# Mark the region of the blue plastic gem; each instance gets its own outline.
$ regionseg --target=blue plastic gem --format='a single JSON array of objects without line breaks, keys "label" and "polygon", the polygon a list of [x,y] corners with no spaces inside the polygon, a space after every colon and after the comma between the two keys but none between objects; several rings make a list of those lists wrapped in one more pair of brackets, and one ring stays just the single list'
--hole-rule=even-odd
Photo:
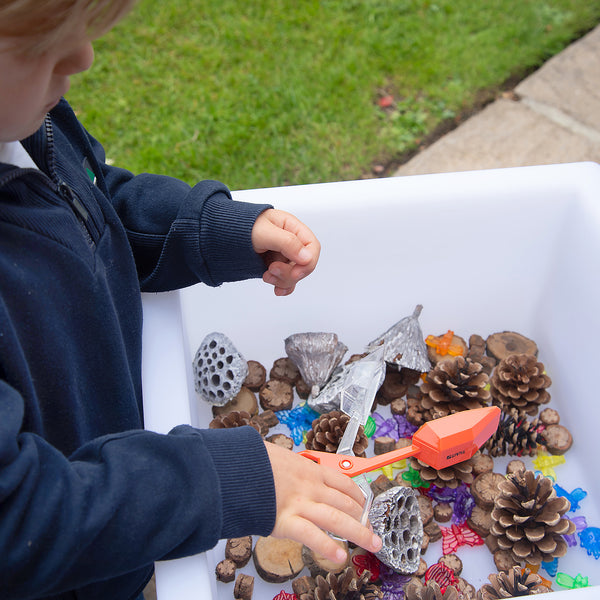
[{"label": "blue plastic gem", "polygon": [[282,410],[277,412],[277,416],[280,422],[288,427],[290,431],[290,435],[296,445],[302,444],[303,439],[303,435],[305,431],[310,429],[312,425],[312,421],[320,415],[305,403],[290,410]]},{"label": "blue plastic gem", "polygon": [[559,485],[555,483],[554,488],[558,496],[561,496],[567,498],[571,504],[570,511],[574,512],[580,508],[579,503],[587,496],[587,492],[580,488],[575,488],[572,492],[568,492],[563,488]]},{"label": "blue plastic gem", "polygon": [[546,562],[542,562],[542,566],[551,577],[555,577],[558,571],[558,558],[554,558],[552,561]]},{"label": "blue plastic gem", "polygon": [[593,555],[595,559],[600,559],[600,529],[597,527],[588,527],[579,532],[580,544],[581,546],[586,549],[589,556]]}]

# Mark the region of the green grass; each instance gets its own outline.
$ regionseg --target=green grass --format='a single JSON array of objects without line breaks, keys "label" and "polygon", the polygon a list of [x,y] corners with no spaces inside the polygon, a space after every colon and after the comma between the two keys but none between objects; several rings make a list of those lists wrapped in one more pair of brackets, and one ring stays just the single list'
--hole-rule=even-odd
[{"label": "green grass", "polygon": [[[204,178],[220,179],[234,189],[317,182],[358,178],[376,163],[388,164],[412,149],[442,121],[456,118],[473,104],[483,90],[498,89],[506,79],[526,74],[600,21],[600,0],[293,0],[255,0],[251,2],[190,0],[142,0],[129,17],[96,43],[96,62],[91,71],[76,78],[69,98],[86,127],[104,143],[109,158],[136,173],[146,171],[173,175],[191,183]],[[392,94],[395,104],[384,110],[379,105],[379,98]]]}]

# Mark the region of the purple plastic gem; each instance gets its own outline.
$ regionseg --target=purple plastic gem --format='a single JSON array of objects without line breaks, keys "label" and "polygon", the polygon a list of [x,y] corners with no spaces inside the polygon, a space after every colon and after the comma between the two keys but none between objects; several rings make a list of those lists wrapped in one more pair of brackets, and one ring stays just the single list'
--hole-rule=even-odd
[{"label": "purple plastic gem", "polygon": [[397,430],[396,423],[393,418],[385,419],[378,413],[374,412],[372,415],[374,419],[377,426],[376,433],[375,432],[376,437],[382,437],[387,436],[393,438],[397,442],[399,438]]},{"label": "purple plastic gem", "polygon": [[452,522],[458,524],[462,524],[470,517],[475,505],[475,501],[468,488],[463,482],[456,488],[456,496],[454,504],[454,508]]},{"label": "purple plastic gem", "polygon": [[398,434],[400,438],[411,438],[414,433],[418,430],[418,427],[409,422],[404,415],[400,415],[394,414],[393,417],[397,424]]},{"label": "purple plastic gem", "polygon": [[[587,528],[587,524],[586,520],[584,516],[579,516],[569,519],[575,524],[576,528],[576,534]],[[572,547],[577,545],[577,539],[575,534],[567,534],[563,536],[568,546]]]},{"label": "purple plastic gem", "polygon": [[593,555],[595,559],[600,559],[600,529],[597,527],[588,527],[579,532],[580,544],[582,547],[586,549],[589,556]]},{"label": "purple plastic gem", "polygon": [[405,585],[412,579],[412,576],[401,575],[386,565],[382,564],[380,572],[380,577],[382,581],[381,590],[383,593],[383,600],[404,600],[405,595],[404,590]]},{"label": "purple plastic gem", "polygon": [[456,497],[456,489],[432,486],[428,492],[429,497],[437,502],[446,503],[450,503],[454,501]]}]

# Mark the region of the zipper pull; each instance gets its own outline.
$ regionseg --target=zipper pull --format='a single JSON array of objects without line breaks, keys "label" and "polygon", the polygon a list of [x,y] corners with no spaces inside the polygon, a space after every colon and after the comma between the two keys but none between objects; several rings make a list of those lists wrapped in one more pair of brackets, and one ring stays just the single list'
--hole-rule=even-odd
[{"label": "zipper pull", "polygon": [[62,181],[58,185],[58,190],[62,198],[66,200],[84,223],[87,223],[89,219],[89,214],[87,210],[69,185]]}]

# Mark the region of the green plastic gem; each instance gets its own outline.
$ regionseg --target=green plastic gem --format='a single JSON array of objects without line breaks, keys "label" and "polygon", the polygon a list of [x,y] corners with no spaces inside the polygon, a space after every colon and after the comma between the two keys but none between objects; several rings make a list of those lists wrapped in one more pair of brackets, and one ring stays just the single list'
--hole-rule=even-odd
[{"label": "green plastic gem", "polygon": [[364,429],[364,434],[369,438],[371,438],[374,434],[376,430],[376,425],[375,420],[371,417],[373,416],[369,416],[365,424]]}]

